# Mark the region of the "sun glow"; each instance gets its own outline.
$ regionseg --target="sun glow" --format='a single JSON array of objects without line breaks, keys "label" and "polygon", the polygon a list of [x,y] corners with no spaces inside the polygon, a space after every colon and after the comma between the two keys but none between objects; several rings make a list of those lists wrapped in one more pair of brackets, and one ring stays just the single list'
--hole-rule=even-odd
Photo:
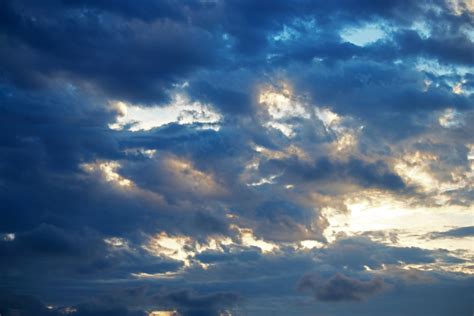
[{"label": "sun glow", "polygon": [[389,238],[387,242],[395,242],[401,246],[417,246],[429,249],[437,249],[441,247],[452,250],[467,249],[474,253],[474,244],[470,238],[453,240],[447,239],[432,239],[426,238],[427,234],[436,231],[443,231],[448,228],[474,225],[473,210],[470,206],[452,206],[448,209],[440,207],[431,207],[411,205],[409,200],[404,200],[386,193],[371,191],[366,192],[346,198],[345,203],[349,211],[343,213],[330,208],[324,208],[323,213],[330,223],[325,232],[325,237],[330,241],[335,240],[338,234],[342,233],[352,236],[365,232],[392,232],[396,234],[395,240]]},{"label": "sun glow", "polygon": [[152,311],[148,313],[148,316],[180,316],[180,314],[175,310],[171,310],[173,311]]}]

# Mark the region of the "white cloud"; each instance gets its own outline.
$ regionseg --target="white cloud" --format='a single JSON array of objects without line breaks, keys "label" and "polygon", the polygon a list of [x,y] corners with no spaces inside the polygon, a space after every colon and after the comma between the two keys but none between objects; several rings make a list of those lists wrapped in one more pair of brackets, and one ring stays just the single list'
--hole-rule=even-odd
[{"label": "white cloud", "polygon": [[358,46],[364,46],[386,37],[386,33],[376,24],[372,24],[357,28],[349,28],[342,31],[340,35],[343,40]]},{"label": "white cloud", "polygon": [[132,132],[145,131],[171,123],[176,123],[182,125],[197,123],[202,124],[201,129],[219,129],[219,123],[222,119],[221,115],[213,110],[210,105],[205,104],[198,102],[192,102],[184,94],[175,94],[171,103],[162,107],[147,107],[139,105],[127,103],[122,101],[110,101],[111,107],[117,111],[118,115],[115,123],[109,125],[109,128],[116,130],[122,130],[126,128]]}]

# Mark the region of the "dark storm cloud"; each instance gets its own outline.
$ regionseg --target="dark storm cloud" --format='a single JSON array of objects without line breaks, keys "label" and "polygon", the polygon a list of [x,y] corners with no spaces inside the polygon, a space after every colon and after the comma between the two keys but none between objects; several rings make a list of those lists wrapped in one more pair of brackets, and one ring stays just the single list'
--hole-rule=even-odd
[{"label": "dark storm cloud", "polygon": [[299,290],[304,291],[309,290],[314,295],[317,300],[324,301],[362,301],[385,290],[387,286],[381,278],[377,277],[368,281],[362,281],[348,277],[342,274],[337,274],[329,279],[324,281],[313,275],[307,275],[303,277],[298,285]]},{"label": "dark storm cloud", "polygon": [[232,114],[247,113],[250,111],[253,100],[250,95],[250,91],[241,91],[212,85],[208,82],[204,81],[193,82],[189,92],[191,95],[199,100],[213,104],[217,104],[220,110],[226,113]]},{"label": "dark storm cloud", "polygon": [[42,302],[35,297],[24,295],[20,295],[8,294],[0,293],[0,313],[5,316],[24,315],[34,314],[35,315],[44,316],[48,315],[53,316],[60,315],[59,312],[52,311],[47,308]]},{"label": "dark storm cloud", "polygon": [[25,176],[34,171],[41,172],[37,169],[41,163],[45,163],[45,167],[56,169],[75,169],[80,161],[97,154],[106,157],[118,157],[117,144],[110,133],[103,126],[112,120],[114,113],[104,108],[101,104],[102,100],[91,98],[76,90],[74,86],[61,85],[55,89],[35,92],[26,91],[7,85],[2,85],[0,90],[1,131],[2,149],[3,172],[10,172],[23,167]]},{"label": "dark storm cloud", "polygon": [[[135,101],[149,103],[160,103],[161,99],[166,98],[166,90],[183,75],[200,66],[208,66],[214,64],[218,58],[213,47],[220,46],[218,36],[198,28],[168,20],[156,23],[124,20],[123,17],[112,16],[87,9],[87,3],[70,10],[61,6],[51,6],[52,14],[45,15],[45,11],[39,6],[24,6],[19,3],[2,2],[3,12],[2,44],[1,55],[3,76],[7,81],[29,87],[49,85],[56,80],[70,80],[94,90],[101,90],[115,98],[124,98]],[[124,8],[121,12],[132,12]]]},{"label": "dark storm cloud", "polygon": [[[324,43],[321,47],[327,52],[320,55],[317,48],[312,57],[328,57],[335,60],[347,58],[349,46],[338,46],[339,36],[337,32],[346,26],[355,26],[374,19],[394,19],[399,23],[408,23],[408,16],[416,17],[423,14],[426,9],[420,4],[393,2],[379,6],[370,1],[364,4],[349,2],[330,4],[301,1],[292,4],[282,1],[268,3],[238,2],[233,1],[212,3],[190,1],[178,6],[166,1],[158,3],[146,1],[132,5],[123,1],[112,5],[102,1],[52,1],[41,6],[33,2],[17,3],[3,2],[3,73],[6,80],[29,85],[42,85],[52,80],[64,78],[88,85],[93,84],[105,92],[114,96],[147,103],[159,103],[173,83],[183,79],[198,68],[211,66],[226,60],[232,64],[236,64],[233,51],[243,60],[256,65],[265,63],[265,54],[256,53],[269,45],[268,35],[280,31],[283,25],[292,25],[297,21],[314,19],[321,28],[328,28],[328,23],[334,31],[326,34],[331,45]],[[447,62],[453,58],[469,62],[469,54],[453,56],[451,52],[469,52],[469,39],[465,38],[461,51],[454,46],[461,42],[455,38],[442,45],[409,40],[405,36],[396,41],[402,43],[407,53],[422,51],[434,52]],[[246,108],[247,97],[244,93],[226,88],[217,88],[211,85],[200,91],[234,113],[238,107]],[[236,44],[225,50],[226,41],[221,36],[227,33],[236,40]],[[446,13],[438,16],[451,25],[454,19]],[[439,1],[435,4],[448,11],[444,3]],[[297,55],[291,59],[300,60]],[[440,49],[432,49],[433,44]]]},{"label": "dark storm cloud", "polygon": [[343,113],[351,113],[366,117],[370,120],[369,109],[376,109],[378,113],[373,113],[375,119],[387,112],[395,116],[408,113],[431,111],[449,106],[462,109],[471,109],[472,105],[469,100],[473,97],[454,95],[447,85],[434,86],[423,92],[423,80],[427,78],[422,73],[413,71],[413,64],[409,61],[407,65],[395,65],[355,59],[356,60],[330,67],[323,64],[315,66],[315,72],[309,71],[304,73],[297,81],[303,79],[301,83],[304,88],[313,92],[315,99],[318,103],[330,105]]},{"label": "dark storm cloud", "polygon": [[407,188],[400,176],[389,170],[387,166],[382,160],[374,163],[368,163],[356,158],[350,159],[346,162],[342,162],[332,161],[327,158],[322,158],[311,164],[299,161],[295,159],[287,161],[277,160],[272,160],[268,161],[267,165],[260,167],[263,169],[268,168],[274,172],[284,170],[284,176],[291,181],[299,180],[302,181],[326,181],[331,180],[335,181],[343,179],[351,179],[356,183],[363,187],[376,187],[389,190],[401,190]]},{"label": "dark storm cloud", "polygon": [[0,241],[0,254],[9,260],[0,263],[5,283],[4,286],[17,286],[9,282],[21,272],[21,279],[33,278],[42,282],[52,279],[59,280],[75,278],[79,280],[85,277],[93,279],[107,277],[125,277],[134,272],[157,273],[178,270],[181,266],[181,262],[151,256],[143,250],[119,248],[111,249],[101,238],[98,232],[88,229],[81,231],[69,231],[50,225],[43,224],[31,230],[15,234],[15,239]]}]

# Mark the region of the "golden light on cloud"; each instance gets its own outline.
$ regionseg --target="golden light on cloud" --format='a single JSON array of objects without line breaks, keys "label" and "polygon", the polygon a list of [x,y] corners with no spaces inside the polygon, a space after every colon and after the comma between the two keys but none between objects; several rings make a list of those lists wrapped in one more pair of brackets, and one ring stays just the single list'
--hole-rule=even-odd
[{"label": "golden light on cloud", "polygon": [[256,247],[260,248],[263,253],[266,253],[271,252],[278,249],[278,245],[270,242],[264,241],[266,240],[256,238],[251,228],[243,228],[239,227],[236,225],[231,225],[231,227],[239,232],[241,239],[242,245],[249,247],[250,246]]},{"label": "golden light on cloud", "polygon": [[447,2],[450,6],[454,14],[459,15],[463,14],[466,10],[469,13],[474,13],[474,1],[470,0],[448,0]]},{"label": "golden light on cloud", "polygon": [[323,123],[327,130],[328,129],[332,127],[337,127],[338,125],[341,121],[341,117],[336,113],[326,108],[315,108],[315,114]]},{"label": "golden light on cloud", "polygon": [[347,132],[338,136],[337,140],[335,142],[335,148],[340,152],[354,147],[357,143],[357,139],[355,135],[348,132]]},{"label": "golden light on cloud", "polygon": [[262,90],[259,96],[259,102],[261,105],[265,105],[268,112],[270,116],[274,119],[281,119],[291,117],[300,117],[309,118],[310,116],[309,114],[301,103],[295,99],[289,85],[284,83],[282,88],[279,90],[273,87],[267,87]]},{"label": "golden light on cloud", "polygon": [[282,150],[273,150],[262,146],[254,145],[252,146],[255,151],[264,157],[268,159],[285,159],[294,156],[301,160],[309,160],[310,158],[308,154],[300,147],[296,145],[292,144]]},{"label": "golden light on cloud", "polygon": [[454,85],[452,89],[453,93],[457,94],[461,94],[463,91],[462,87],[462,83],[458,83]]},{"label": "golden light on cloud", "polygon": [[266,127],[278,130],[287,137],[290,138],[294,137],[296,133],[294,129],[295,126],[287,121],[289,118],[303,118],[308,119],[311,117],[305,107],[293,94],[288,84],[283,82],[281,89],[271,86],[267,86],[262,89],[258,97],[258,101],[265,113],[267,117],[263,125]]},{"label": "golden light on cloud", "polygon": [[213,176],[195,168],[191,162],[187,160],[173,156],[170,156],[165,159],[165,165],[168,172],[170,172],[173,178],[181,187],[198,194],[211,195],[218,195],[226,192],[223,186],[217,183]]},{"label": "golden light on cloud", "polygon": [[363,126],[360,126],[357,128],[345,126],[344,119],[348,119],[334,112],[327,108],[316,107],[314,111],[317,118],[322,122],[326,132],[336,137],[329,145],[329,149],[332,155],[339,155],[343,152],[348,152],[354,150],[358,142],[358,136],[360,132],[363,128]]},{"label": "golden light on cloud", "polygon": [[395,171],[400,175],[407,184],[417,185],[419,189],[427,193],[436,193],[439,195],[434,196],[434,203],[443,204],[448,201],[446,196],[443,196],[443,194],[456,190],[473,187],[473,183],[474,173],[471,165],[471,170],[466,170],[463,168],[451,168],[449,171],[449,177],[442,179],[438,179],[431,169],[433,165],[435,166],[439,164],[439,158],[434,154],[427,152],[416,151],[407,153],[397,160],[394,166]]},{"label": "golden light on cloud", "polygon": [[437,180],[430,174],[428,167],[430,162],[436,162],[438,158],[434,154],[417,151],[416,152],[407,154],[402,157],[394,166],[395,171],[403,178],[403,180],[409,184],[416,184],[422,187],[426,192],[431,192],[437,189],[439,185]]},{"label": "golden light on cloud", "polygon": [[[151,237],[146,245],[141,246],[150,253],[156,256],[162,256],[183,262],[185,268],[189,268],[196,265],[205,270],[209,268],[210,264],[202,263],[194,257],[199,254],[206,251],[223,252],[225,248],[234,246],[255,247],[260,248],[263,253],[268,253],[279,249],[278,245],[256,238],[251,229],[238,227],[237,225],[231,224],[232,229],[238,232],[240,236],[240,243],[236,244],[233,240],[228,237],[216,236],[207,238],[206,242],[201,243],[188,236],[180,235],[170,235],[164,232]],[[149,274],[147,273],[134,273],[133,276],[140,278],[154,278],[159,279],[174,278],[178,276],[181,272],[168,272],[166,273]],[[312,243],[307,243],[308,246]]]},{"label": "golden light on cloud", "polygon": [[447,109],[439,116],[438,121],[441,126],[447,128],[459,127],[463,125],[464,125],[464,120],[461,114],[457,111],[451,108]]},{"label": "golden light on cloud", "polygon": [[195,255],[195,252],[191,251],[192,247],[187,247],[193,244],[192,238],[185,236],[171,236],[164,232],[162,232],[149,240],[148,244],[144,246],[145,249],[154,254],[158,256],[165,256],[183,262],[187,266],[191,265],[189,259]]},{"label": "golden light on cloud", "polygon": [[91,163],[86,163],[79,165],[83,170],[89,173],[99,173],[106,182],[110,182],[119,186],[127,188],[133,186],[133,182],[130,180],[121,176],[117,171],[121,166],[119,162],[115,161],[98,161]]},{"label": "golden light on cloud", "polygon": [[175,310],[171,310],[173,311],[150,311],[148,314],[148,316],[180,316],[180,314]]},{"label": "golden light on cloud", "polygon": [[[199,253],[210,250],[217,251],[223,251],[224,246],[232,244],[233,242],[229,237],[213,236],[208,237],[206,241],[201,243],[188,236],[182,235],[170,235],[162,231],[161,233],[151,237],[148,242],[143,248],[156,256],[163,256],[183,262],[185,267],[189,267],[193,264],[198,264],[207,269],[207,266],[197,261],[194,261],[194,257]],[[164,274],[153,275],[141,274],[141,277],[151,276],[168,277],[173,277],[175,274],[162,275]]]},{"label": "golden light on cloud", "polygon": [[321,248],[325,245],[324,244],[318,241],[314,240],[304,240],[298,243],[300,247],[296,247],[298,248],[307,249]]},{"label": "golden light on cloud", "polygon": [[261,89],[258,100],[263,110],[263,126],[270,129],[274,129],[279,131],[288,138],[294,138],[297,134],[297,123],[292,123],[291,119],[296,118],[306,120],[310,120],[315,117],[322,123],[326,132],[336,137],[331,144],[329,149],[335,153],[343,151],[351,151],[356,145],[358,140],[357,137],[363,126],[357,128],[346,126],[344,120],[348,118],[342,116],[328,108],[316,106],[304,101],[304,99],[294,94],[288,83],[282,83],[280,87],[272,86],[266,86]]}]

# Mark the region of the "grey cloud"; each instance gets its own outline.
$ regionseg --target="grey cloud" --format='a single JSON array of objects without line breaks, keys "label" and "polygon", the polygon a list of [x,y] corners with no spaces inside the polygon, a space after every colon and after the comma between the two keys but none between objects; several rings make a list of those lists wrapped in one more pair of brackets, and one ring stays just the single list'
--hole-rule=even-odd
[{"label": "grey cloud", "polygon": [[227,292],[198,295],[187,290],[183,290],[179,291],[174,291],[162,295],[158,295],[154,298],[158,301],[161,301],[173,307],[177,307],[178,311],[184,316],[217,316],[226,308],[230,308],[240,301],[240,297],[236,294]]},{"label": "grey cloud", "polygon": [[474,226],[468,226],[466,227],[460,227],[451,229],[446,231],[438,232],[433,232],[429,234],[428,233],[428,237],[433,239],[448,238],[459,238],[470,237],[474,236]]},{"label": "grey cloud", "polygon": [[303,181],[335,181],[345,181],[349,178],[354,182],[362,187],[377,187],[383,189],[398,191],[407,188],[401,177],[389,170],[388,166],[382,161],[371,163],[366,162],[356,158],[349,158],[347,162],[334,161],[324,157],[312,163],[302,162],[297,159],[281,160],[271,160],[261,168],[267,168],[273,172],[280,171],[284,171],[284,176],[289,182],[298,180]]},{"label": "grey cloud", "polygon": [[362,301],[382,292],[388,288],[388,286],[380,277],[376,277],[368,281],[361,281],[338,273],[329,279],[324,281],[313,275],[306,275],[299,281],[298,288],[302,291],[309,290],[317,300],[330,302],[347,301]]}]

